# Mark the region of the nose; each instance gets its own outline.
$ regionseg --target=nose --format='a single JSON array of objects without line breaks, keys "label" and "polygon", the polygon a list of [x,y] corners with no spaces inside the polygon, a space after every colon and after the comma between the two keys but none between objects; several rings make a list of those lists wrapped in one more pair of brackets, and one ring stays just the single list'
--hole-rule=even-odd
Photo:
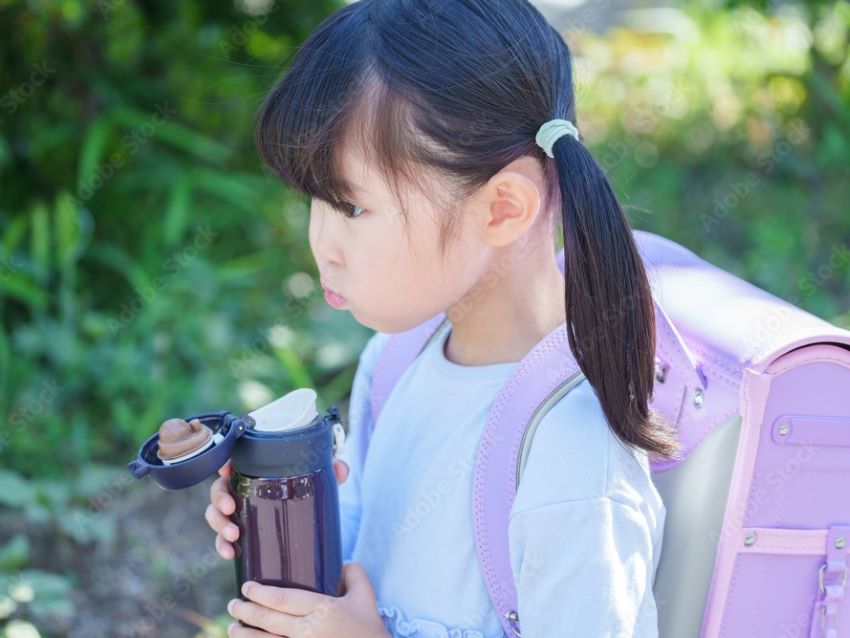
[{"label": "nose", "polygon": [[327,271],[327,266],[342,266],[344,262],[342,250],[342,240],[343,236],[342,219],[331,210],[330,206],[314,200],[311,206],[310,212],[309,235],[310,245],[316,262],[322,271]]}]

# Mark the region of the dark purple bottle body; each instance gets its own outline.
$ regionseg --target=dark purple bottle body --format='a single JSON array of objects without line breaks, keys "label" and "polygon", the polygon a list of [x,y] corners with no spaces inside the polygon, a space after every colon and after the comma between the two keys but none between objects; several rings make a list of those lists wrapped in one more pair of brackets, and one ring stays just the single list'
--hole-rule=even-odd
[{"label": "dark purple bottle body", "polygon": [[295,587],[335,596],[342,595],[340,577],[342,567],[340,537],[340,524],[337,483],[330,461],[327,466],[306,474],[276,478],[255,478],[235,472],[230,484],[236,503],[233,519],[239,528],[239,539],[235,542],[237,587],[241,594],[242,584],[249,580],[279,587]]}]

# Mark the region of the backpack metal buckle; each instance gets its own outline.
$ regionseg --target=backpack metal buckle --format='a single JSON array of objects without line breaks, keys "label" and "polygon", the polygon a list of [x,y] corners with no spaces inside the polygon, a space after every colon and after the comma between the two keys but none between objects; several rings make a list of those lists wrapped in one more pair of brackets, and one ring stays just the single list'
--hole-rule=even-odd
[{"label": "backpack metal buckle", "polygon": [[[825,594],[826,592],[824,582],[824,577],[825,571],[827,567],[827,563],[823,563],[819,569],[818,578],[818,584],[820,592]],[[847,571],[846,566],[843,570],[842,575],[841,586],[844,587],[847,581]]]},{"label": "backpack metal buckle", "polygon": [[510,610],[505,613],[505,618],[510,622],[510,626],[513,632],[516,636],[521,637],[520,631],[516,628],[516,624],[519,620],[517,612],[512,610]]}]

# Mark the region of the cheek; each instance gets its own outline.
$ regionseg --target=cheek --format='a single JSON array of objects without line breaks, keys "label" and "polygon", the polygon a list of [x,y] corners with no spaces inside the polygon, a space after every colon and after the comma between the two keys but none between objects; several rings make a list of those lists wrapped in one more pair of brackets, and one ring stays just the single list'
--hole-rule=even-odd
[{"label": "cheek", "polygon": [[352,303],[351,310],[354,317],[364,325],[386,332],[396,332],[411,328],[454,305],[473,285],[483,265],[484,249],[473,237],[458,236],[444,257],[439,251],[437,229],[428,223],[416,227],[409,241],[401,226],[384,227],[374,232],[364,233],[349,245],[347,268],[357,287],[356,303]]},{"label": "cheek", "polygon": [[401,318],[412,327],[447,309],[464,293],[465,279],[455,264],[441,261],[442,257],[435,250],[431,255],[418,252],[411,254],[406,246],[401,250],[397,251],[388,258],[380,277],[376,278],[378,284],[372,292],[376,306],[381,308],[386,314],[394,314]]},{"label": "cheek", "polygon": [[356,298],[352,300],[351,311],[355,318],[362,323],[377,330],[393,332],[409,329],[433,316],[444,309],[441,295],[446,291],[438,278],[439,266],[432,256],[424,254],[420,246],[413,252],[403,237],[385,237],[384,240],[352,246],[348,254],[348,269],[357,290]]}]

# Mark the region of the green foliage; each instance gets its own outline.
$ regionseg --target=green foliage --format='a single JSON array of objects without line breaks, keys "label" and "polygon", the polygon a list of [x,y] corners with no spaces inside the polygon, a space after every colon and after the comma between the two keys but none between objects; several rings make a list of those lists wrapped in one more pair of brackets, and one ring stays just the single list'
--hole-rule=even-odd
[{"label": "green foliage", "polygon": [[114,542],[115,522],[106,510],[111,487],[116,484],[116,470],[97,466],[87,466],[76,479],[62,481],[51,479],[31,480],[9,470],[0,470],[0,524],[4,530],[17,530],[0,545],[0,627],[4,628],[4,637],[40,636],[36,627],[56,627],[66,625],[73,616],[75,608],[72,593],[75,579],[69,575],[29,566],[35,561],[43,562],[45,558],[36,556],[32,544],[40,544],[44,538],[50,538],[51,554],[62,555],[62,546],[72,552],[91,543],[109,545]]},{"label": "green foliage", "polygon": [[[327,404],[347,395],[356,356],[368,333],[347,316],[327,310],[321,302],[306,238],[306,206],[260,168],[250,138],[256,107],[299,41],[335,4],[262,3],[136,2],[116,0],[69,2],[42,4],[36,16],[23,1],[2,4],[2,50],[0,236],[0,414],[6,426],[0,434],[0,462],[25,474],[62,475],[92,461],[123,463],[164,417],[215,408],[247,409],[300,385],[316,385]],[[847,47],[849,3],[810,3],[761,14],[746,2],[721,12],[712,4],[659,13],[633,12],[632,26],[603,35],[567,34],[577,58],[578,107],[589,142],[615,182],[635,224],[670,236],[732,271],[833,321],[846,324],[850,220],[842,211],[847,200],[850,135]]]},{"label": "green foliage", "polygon": [[597,157],[612,177],[633,225],[673,238],[703,257],[773,293],[839,325],[850,327],[846,313],[850,305],[850,217],[845,210],[850,194],[850,59],[848,55],[850,2],[789,4],[765,15],[746,5],[720,12],[715,2],[692,5],[686,10],[634,10],[630,28],[615,29],[603,36],[586,33],[567,34],[576,56],[579,120]]},{"label": "green foliage", "polygon": [[[299,386],[317,387],[325,407],[348,396],[358,353],[370,332],[322,302],[307,238],[307,206],[259,166],[250,134],[256,109],[297,45],[339,3],[323,0],[209,2],[112,0],[44,2],[0,1],[0,425],[0,636],[27,638],[73,614],[74,571],[58,575],[39,562],[34,537],[49,537],[58,556],[116,543],[117,527],[110,505],[133,481],[125,467],[139,445],[167,417],[215,409],[247,410]],[[629,26],[601,35],[567,33],[575,59],[579,128],[614,182],[634,225],[667,235],[731,271],[839,325],[850,327],[850,220],[845,207],[850,198],[850,63],[848,59],[849,3],[813,0],[776,6],[765,0],[689,3],[687,10],[635,10]],[[190,619],[206,637],[224,636],[228,616]],[[174,576],[163,551],[150,559],[154,573]]]},{"label": "green foliage", "polygon": [[35,16],[24,2],[6,2],[0,10],[3,82],[0,211],[0,419],[0,463],[29,475],[67,475],[91,461],[127,463],[138,445],[167,417],[214,409],[246,410],[301,385],[316,385],[327,404],[345,397],[354,361],[369,331],[323,305],[306,239],[306,203],[283,190],[277,178],[261,171],[251,137],[253,117],[265,92],[282,71],[297,42],[336,5],[329,2],[258,4],[139,2],[104,0],[45,4]]}]

